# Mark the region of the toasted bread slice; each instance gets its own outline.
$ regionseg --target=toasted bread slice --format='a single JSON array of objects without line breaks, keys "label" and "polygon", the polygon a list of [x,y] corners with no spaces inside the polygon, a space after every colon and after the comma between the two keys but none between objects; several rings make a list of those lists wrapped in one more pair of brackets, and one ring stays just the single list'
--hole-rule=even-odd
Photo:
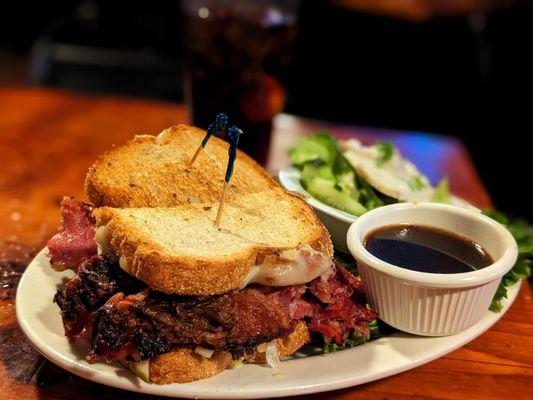
[{"label": "toasted bread slice", "polygon": [[[328,232],[303,199],[279,189],[238,196],[233,203],[225,206],[220,228],[216,228],[213,222],[216,217],[217,207],[210,204],[193,204],[171,208],[138,208],[120,209],[105,207],[94,210],[97,223],[97,240],[106,251],[112,251],[121,258],[120,265],[127,272],[145,282],[150,288],[170,294],[203,296],[222,293],[241,288],[252,282],[274,286],[282,286],[306,283],[318,276],[330,267],[333,248]],[[308,263],[304,262],[300,257],[307,257]]]},{"label": "toasted bread slice", "polygon": [[[305,321],[299,321],[292,332],[284,338],[278,339],[275,342],[279,358],[289,356],[293,354],[310,341],[311,337]],[[258,349],[251,355],[244,358],[247,363],[263,364],[266,363],[266,351],[260,351]]]},{"label": "toasted bread slice", "polygon": [[206,378],[215,375],[232,366],[233,362],[233,358],[229,352],[215,352],[211,358],[206,358],[196,353],[192,349],[186,348],[179,348],[151,359],[149,363],[149,382],[161,384],[176,383],[184,383]]},{"label": "toasted bread slice", "polygon": [[[228,143],[216,137],[212,137],[193,165],[190,165],[190,160],[201,142],[205,134],[203,130],[185,125],[179,125],[165,130],[157,136],[143,135],[137,137],[123,146],[118,147],[102,155],[90,169],[86,178],[85,187],[89,199],[96,207],[107,206],[120,208],[133,207],[170,207],[193,203],[214,203],[220,198],[228,157]],[[226,201],[231,203],[233,199],[241,194],[254,193],[279,187],[263,168],[243,152],[238,151],[230,187],[226,195]]]},{"label": "toasted bread slice", "polygon": [[[160,384],[177,383],[184,383],[206,378],[217,374],[229,368],[233,365],[233,359],[230,353],[226,352],[216,352],[209,358],[204,357],[187,348],[180,348],[151,359],[149,365],[149,382]],[[280,357],[290,356],[310,340],[310,335],[305,322],[299,321],[293,332],[284,338],[275,340],[279,358]],[[252,355],[245,358],[245,363],[251,363],[262,364],[266,363],[265,351],[256,350]]]}]

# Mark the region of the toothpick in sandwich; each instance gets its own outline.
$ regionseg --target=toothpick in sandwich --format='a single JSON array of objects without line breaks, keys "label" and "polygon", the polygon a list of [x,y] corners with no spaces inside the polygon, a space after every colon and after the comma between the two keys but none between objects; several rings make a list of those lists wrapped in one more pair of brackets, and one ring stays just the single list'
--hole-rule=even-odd
[{"label": "toothpick in sandwich", "polygon": [[208,128],[206,134],[201,143],[195,152],[190,162],[191,167],[201,152],[205,147],[210,137],[213,135],[220,137],[224,134],[228,120],[227,115],[223,113],[219,113],[216,117],[215,122],[211,123]]},{"label": "toothpick in sandwich", "polygon": [[229,184],[233,171],[237,148],[240,136],[243,133],[242,130],[235,126],[231,126],[227,132],[228,141],[230,145],[228,151],[228,163],[225,176],[224,184],[219,203],[219,205],[215,222],[215,227],[219,227],[220,225],[224,202],[225,195],[228,188]]}]

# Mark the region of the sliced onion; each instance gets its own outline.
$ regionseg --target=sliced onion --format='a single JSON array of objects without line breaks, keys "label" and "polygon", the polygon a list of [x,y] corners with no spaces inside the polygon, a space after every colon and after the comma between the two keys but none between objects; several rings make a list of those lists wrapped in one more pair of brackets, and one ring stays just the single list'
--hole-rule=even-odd
[{"label": "sliced onion", "polygon": [[209,349],[198,346],[198,347],[195,348],[195,353],[196,353],[208,359],[211,358],[214,352],[214,350],[213,349]]},{"label": "sliced onion", "polygon": [[122,364],[123,364],[129,368],[133,373],[146,382],[150,383],[149,372],[149,360],[141,361],[137,362],[125,360],[121,360]]},{"label": "sliced onion", "polygon": [[280,361],[275,340],[272,340],[272,341],[268,343],[266,350],[266,361],[268,365],[272,368],[276,368],[279,365]]}]

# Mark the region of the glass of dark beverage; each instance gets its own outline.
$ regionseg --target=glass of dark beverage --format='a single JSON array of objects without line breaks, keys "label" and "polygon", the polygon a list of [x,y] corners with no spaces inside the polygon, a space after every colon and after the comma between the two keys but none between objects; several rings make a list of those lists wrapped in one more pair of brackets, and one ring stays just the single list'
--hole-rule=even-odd
[{"label": "glass of dark beverage", "polygon": [[284,109],[287,75],[297,28],[297,15],[299,0],[183,0],[184,31],[184,43],[186,62],[185,95],[191,118],[196,126],[206,128],[214,119],[217,113],[224,112],[230,117],[230,124],[236,125],[244,131],[238,146],[264,166],[267,159],[273,117]]}]

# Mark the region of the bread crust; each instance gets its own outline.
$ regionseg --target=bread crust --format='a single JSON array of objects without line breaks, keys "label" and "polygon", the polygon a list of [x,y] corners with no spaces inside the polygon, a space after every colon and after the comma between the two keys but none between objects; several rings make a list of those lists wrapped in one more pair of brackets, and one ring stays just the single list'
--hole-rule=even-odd
[{"label": "bread crust", "polygon": [[[220,373],[224,370],[232,367],[233,363],[233,359],[230,353],[226,352],[216,352],[208,359],[199,355],[189,348],[179,348],[151,359],[149,365],[149,381],[157,384],[184,383],[206,378]],[[279,357],[285,357],[293,354],[310,340],[310,335],[305,321],[299,321],[296,325],[294,330],[290,334],[283,338],[276,340],[276,345]],[[256,350],[253,354],[244,358],[246,363],[262,364],[266,363],[265,352],[259,352]]]}]

